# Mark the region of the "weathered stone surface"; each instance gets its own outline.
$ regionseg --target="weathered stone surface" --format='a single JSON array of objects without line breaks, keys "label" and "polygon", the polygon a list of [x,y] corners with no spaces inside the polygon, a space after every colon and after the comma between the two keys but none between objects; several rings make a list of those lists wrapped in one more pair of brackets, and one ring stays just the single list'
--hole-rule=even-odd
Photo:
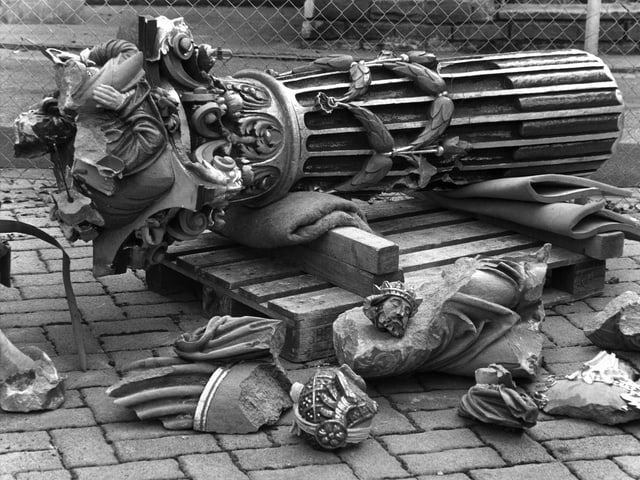
[{"label": "weathered stone surface", "polygon": [[630,290],[617,297],[607,304],[605,308],[587,321],[584,326],[585,335],[596,345],[605,349],[640,350],[640,295]]},{"label": "weathered stone surface", "polygon": [[13,412],[25,412],[54,409],[59,407],[64,401],[64,384],[51,360],[48,355],[36,347],[24,347],[22,352],[13,345],[0,330],[0,409]]}]

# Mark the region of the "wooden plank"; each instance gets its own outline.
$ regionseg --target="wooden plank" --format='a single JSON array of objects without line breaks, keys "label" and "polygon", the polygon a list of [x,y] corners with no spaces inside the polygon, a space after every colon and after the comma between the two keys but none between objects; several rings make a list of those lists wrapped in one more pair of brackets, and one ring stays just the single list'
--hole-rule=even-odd
[{"label": "wooden plank", "polygon": [[315,291],[331,287],[330,283],[316,276],[308,274],[302,274],[257,284],[243,286],[238,289],[238,293],[243,297],[245,297],[257,303],[263,303],[276,298]]},{"label": "wooden plank", "polygon": [[512,252],[525,248],[529,248],[542,244],[537,240],[528,238],[519,234],[513,234],[494,238],[453,245],[405,254],[400,256],[400,267],[406,272],[408,272],[432,266],[437,266],[452,263],[455,259],[468,256],[485,255],[495,255]]},{"label": "wooden plank", "polygon": [[169,247],[167,254],[173,257],[189,253],[196,253],[209,250],[209,249],[233,245],[235,242],[214,232],[206,232],[192,240],[176,242]]},{"label": "wooden plank", "polygon": [[200,276],[215,284],[228,289],[235,289],[242,286],[280,279],[296,274],[301,273],[298,268],[287,264],[280,260],[269,258],[260,258],[258,259],[239,262],[219,266],[207,267],[199,270]]},{"label": "wooden plank", "polygon": [[320,277],[335,285],[363,296],[367,296],[373,293],[375,285],[379,285],[386,280],[391,281],[403,279],[402,271],[397,270],[393,273],[375,274],[362,270],[318,252],[310,256],[308,249],[298,246],[286,248],[279,252],[279,258],[286,256],[287,261],[297,265],[300,270]]},{"label": "wooden plank", "polygon": [[377,232],[388,237],[389,234],[405,232],[420,228],[441,226],[455,224],[474,220],[470,215],[453,211],[443,210],[437,212],[429,213],[422,215],[414,215],[386,220],[372,221],[370,223],[371,228]]},{"label": "wooden plank", "polygon": [[309,251],[309,255],[314,255],[318,252],[336,260],[374,274],[385,274],[398,271],[399,265],[399,248],[395,243],[380,236],[354,227],[339,227],[331,230],[318,239],[304,246]]},{"label": "wooden plank", "polygon": [[264,252],[257,249],[246,247],[230,247],[210,250],[203,252],[191,254],[183,254],[175,259],[176,263],[184,268],[198,270],[202,268],[223,265],[235,262],[264,256]]},{"label": "wooden plank", "polygon": [[268,308],[280,315],[295,320],[297,328],[305,328],[309,326],[313,326],[318,320],[324,317],[333,317],[334,320],[341,313],[351,308],[361,305],[363,300],[361,296],[355,294],[338,287],[334,287],[319,291],[312,292],[271,300],[267,304]]},{"label": "wooden plank", "polygon": [[424,200],[409,199],[401,201],[383,201],[370,204],[361,205],[360,208],[366,216],[368,221],[372,221],[381,218],[389,219],[388,218],[401,216],[413,213],[427,213],[433,211],[442,210],[433,203],[429,203]]},{"label": "wooden plank", "polygon": [[498,225],[531,237],[536,238],[562,248],[596,259],[603,260],[622,256],[624,248],[624,232],[611,232],[598,234],[590,238],[584,239],[575,239],[561,235],[552,232],[544,231],[502,220],[479,215],[477,218],[488,224]]},{"label": "wooden plank", "polygon": [[512,232],[500,226],[490,225],[477,221],[472,221],[467,223],[427,228],[389,235],[386,238],[397,243],[400,249],[400,253],[404,254],[426,249],[443,247],[449,245],[453,245],[492,238],[508,234]]}]

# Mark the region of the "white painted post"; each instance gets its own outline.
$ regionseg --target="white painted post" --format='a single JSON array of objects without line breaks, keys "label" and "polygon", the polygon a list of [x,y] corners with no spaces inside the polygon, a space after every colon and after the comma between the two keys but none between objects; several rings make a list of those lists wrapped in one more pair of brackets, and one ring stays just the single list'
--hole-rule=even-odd
[{"label": "white painted post", "polygon": [[585,28],[584,50],[592,54],[597,55],[598,53],[598,48],[600,24],[600,18],[601,0],[588,0],[587,7],[587,12]]}]

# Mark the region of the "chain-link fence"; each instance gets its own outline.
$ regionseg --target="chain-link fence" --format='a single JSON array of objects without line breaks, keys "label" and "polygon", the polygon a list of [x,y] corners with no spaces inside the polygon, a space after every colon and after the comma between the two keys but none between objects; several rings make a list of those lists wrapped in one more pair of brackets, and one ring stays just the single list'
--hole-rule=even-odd
[{"label": "chain-link fence", "polygon": [[[350,51],[355,57],[372,58],[382,49],[400,51],[415,49],[426,50],[440,57],[538,49],[583,48],[588,8],[586,0],[188,0],[59,0],[3,0],[0,6],[0,168],[48,167],[47,159],[15,159],[12,154],[12,126],[15,116],[54,88],[52,65],[40,52],[43,46],[76,51],[112,38],[126,20],[142,15],[184,17],[194,32],[197,40],[234,51],[234,59],[216,66],[218,75],[227,75],[246,67],[281,71],[326,54]],[[612,68],[627,103],[626,125],[619,151],[605,167],[604,180],[631,185],[640,185],[640,172],[635,173],[632,160],[637,155],[640,138],[640,83],[637,78],[640,67],[640,4],[635,1],[602,3],[599,10],[599,53]]]}]

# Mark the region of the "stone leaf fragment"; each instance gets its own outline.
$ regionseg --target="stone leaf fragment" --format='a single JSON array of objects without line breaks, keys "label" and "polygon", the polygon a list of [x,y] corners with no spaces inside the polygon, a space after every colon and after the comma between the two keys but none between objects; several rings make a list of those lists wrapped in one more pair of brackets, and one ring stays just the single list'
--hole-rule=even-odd
[{"label": "stone leaf fragment", "polygon": [[605,349],[640,351],[640,295],[631,291],[627,291],[617,297],[607,304],[603,310],[587,321],[584,327],[584,334],[596,345]]}]

